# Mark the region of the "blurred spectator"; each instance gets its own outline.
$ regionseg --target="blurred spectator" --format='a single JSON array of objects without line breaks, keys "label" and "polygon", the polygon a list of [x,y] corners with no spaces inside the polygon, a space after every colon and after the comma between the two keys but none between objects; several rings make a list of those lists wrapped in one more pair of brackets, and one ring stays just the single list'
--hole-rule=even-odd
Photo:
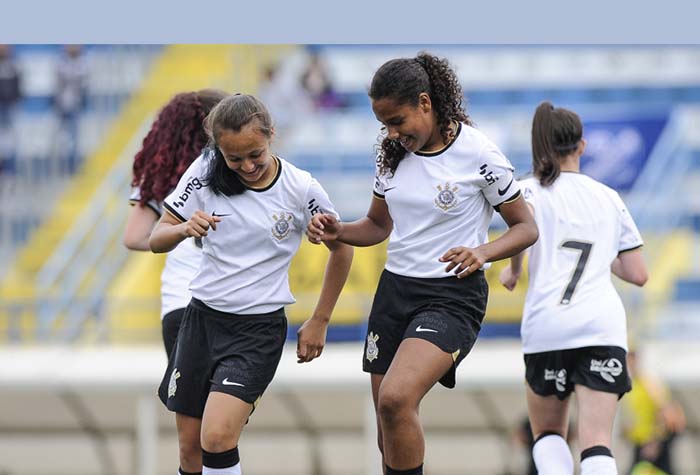
[{"label": "blurred spectator", "polygon": [[336,92],[321,56],[315,52],[311,52],[309,61],[301,77],[301,83],[304,88],[312,98],[317,109],[332,109],[343,108],[345,105],[342,99]]},{"label": "blurred spectator", "polygon": [[54,92],[53,102],[59,121],[59,145],[58,156],[65,160],[65,165],[69,173],[74,173],[80,161],[79,152],[79,123],[80,117],[85,108],[87,100],[87,83],[88,73],[87,66],[82,55],[82,47],[78,45],[67,45],[64,49],[64,55],[57,65],[56,76],[56,88]]},{"label": "blurred spectator", "polygon": [[313,111],[314,105],[311,98],[305,89],[301,87],[295,78],[287,78],[281,72],[279,64],[271,64],[264,68],[258,92],[258,96],[266,105],[274,120],[274,124],[276,131],[275,137],[276,147],[280,147],[279,141],[288,135],[286,131],[297,121]]},{"label": "blurred spectator", "polygon": [[14,111],[15,107],[21,98],[20,79],[20,72],[12,55],[10,46],[6,45],[0,45],[0,173],[4,173],[13,172],[15,168],[16,154],[16,150],[14,132]]},{"label": "blurred spectator", "polygon": [[662,381],[640,367],[639,358],[635,351],[629,351],[628,356],[628,364],[632,378],[632,391],[623,399],[625,436],[634,445],[634,457],[629,475],[674,475],[671,449],[676,436],[684,430],[686,421],[683,409],[678,403],[672,400],[670,392]]}]

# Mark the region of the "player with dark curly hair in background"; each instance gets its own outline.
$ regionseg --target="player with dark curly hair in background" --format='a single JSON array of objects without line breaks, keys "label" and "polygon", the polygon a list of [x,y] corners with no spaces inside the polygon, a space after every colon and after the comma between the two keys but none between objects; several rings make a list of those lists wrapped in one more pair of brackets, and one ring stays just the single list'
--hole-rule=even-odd
[{"label": "player with dark curly hair in background", "polygon": [[[222,91],[207,89],[194,92],[177,93],[161,110],[144,140],[141,150],[136,154],[133,166],[132,193],[130,199],[133,206],[128,218],[124,238],[125,247],[133,250],[150,251],[148,241],[152,230],[162,214],[162,202],[176,186],[182,175],[207,145],[208,137],[204,128],[204,120],[212,108],[227,95]],[[168,357],[172,354],[184,311],[192,297],[188,285],[198,269],[201,258],[201,245],[195,238],[168,253],[161,281],[161,312],[163,340]],[[178,420],[181,473],[201,473],[200,419],[190,418]]]},{"label": "player with dark curly hair in background", "polygon": [[[389,60],[376,71],[369,90],[373,110],[385,133],[379,146],[373,197],[367,217],[347,224],[328,214],[314,216],[306,231],[311,242],[339,241],[356,246],[372,246],[389,238],[387,262],[379,282],[370,314],[365,348],[364,371],[370,373],[379,434],[378,444],[383,454],[385,474],[422,475],[425,445],[418,413],[421,399],[437,382],[454,388],[456,368],[475,343],[486,308],[488,288],[483,271],[493,261],[513,256],[537,240],[537,227],[523,200],[510,163],[495,145],[473,126],[463,107],[463,93],[456,75],[447,61],[423,52],[417,57]],[[494,208],[501,213],[509,229],[495,241],[489,243],[487,234]]]}]

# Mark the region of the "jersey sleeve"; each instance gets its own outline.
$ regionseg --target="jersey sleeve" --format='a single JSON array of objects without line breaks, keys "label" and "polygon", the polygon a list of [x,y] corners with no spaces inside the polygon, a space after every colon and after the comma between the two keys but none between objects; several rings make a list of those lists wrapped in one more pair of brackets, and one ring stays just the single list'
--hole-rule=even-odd
[{"label": "jersey sleeve", "polygon": [[524,200],[534,208],[536,208],[537,194],[536,181],[532,178],[520,179],[519,183],[521,188],[521,192]]},{"label": "jersey sleeve", "polygon": [[483,148],[480,156],[479,167],[478,171],[482,178],[480,181],[482,192],[489,203],[496,209],[503,204],[514,200],[520,196],[521,192],[520,186],[514,175],[514,168],[509,161],[495,145],[489,144]]},{"label": "jersey sleeve", "polygon": [[340,217],[326,192],[320,184],[315,178],[312,178],[305,197],[304,200],[304,227],[307,226],[313,216],[318,213],[332,214],[340,221]]},{"label": "jersey sleeve", "polygon": [[383,200],[385,196],[385,189],[387,186],[387,175],[380,172],[380,165],[378,162],[375,169],[374,183],[373,188],[373,194],[375,197]]},{"label": "jersey sleeve", "polygon": [[639,231],[633,219],[623,201],[617,192],[613,192],[614,201],[618,212],[621,225],[619,242],[618,247],[618,252],[623,252],[632,250],[641,247],[643,244],[643,240]]},{"label": "jersey sleeve", "polygon": [[[137,186],[132,188],[129,200],[131,207],[139,204],[141,200],[140,188]],[[151,199],[145,204],[156,213],[159,218],[162,214],[162,207],[160,203],[153,199]]]},{"label": "jersey sleeve", "polygon": [[188,221],[195,212],[204,208],[203,191],[205,187],[203,179],[204,164],[201,156],[192,163],[182,176],[173,192],[164,199],[163,206],[165,209],[182,222]]}]

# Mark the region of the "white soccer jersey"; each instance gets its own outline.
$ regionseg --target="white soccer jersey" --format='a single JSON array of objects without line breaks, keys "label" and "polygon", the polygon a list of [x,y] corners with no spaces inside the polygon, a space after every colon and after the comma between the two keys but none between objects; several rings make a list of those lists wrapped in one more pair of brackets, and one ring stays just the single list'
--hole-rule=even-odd
[{"label": "white soccer jersey", "polygon": [[[202,254],[201,249],[196,243],[194,239],[186,239],[184,242],[168,253],[161,276],[161,318],[175,310],[186,308],[191,298],[189,288],[190,282],[198,269]],[[162,212],[162,204],[150,199],[146,205],[155,211],[160,218]],[[131,204],[136,205],[140,200],[140,188],[134,187],[130,198]]]},{"label": "white soccer jersey", "polygon": [[449,249],[456,246],[476,247],[489,241],[487,234],[494,208],[519,196],[520,186],[514,178],[512,165],[494,144],[475,128],[460,123],[454,141],[441,151],[429,153],[407,153],[393,175],[375,173],[374,195],[386,201],[394,225],[388,246],[386,270],[403,276],[425,278],[441,278],[453,275],[445,272],[446,263],[439,262],[439,258]]},{"label": "white soccer jersey", "polygon": [[258,314],[270,312],[295,302],[288,285],[288,271],[291,260],[298,248],[307,225],[313,215],[320,212],[337,214],[325,191],[311,175],[282,159],[274,158],[279,162],[278,172],[272,183],[264,189],[248,189],[242,194],[228,197],[214,194],[203,180],[213,154],[207,153],[195,160],[182,177],[175,191],[165,199],[164,207],[177,218],[184,222],[198,210],[220,217],[216,231],[210,230],[203,240],[203,257],[201,265],[190,286],[193,296],[214,309],[224,312],[240,314]]},{"label": "white soccer jersey", "polygon": [[535,218],[539,228],[539,240],[529,249],[529,283],[521,329],[524,354],[601,345],[627,348],[625,310],[611,280],[611,264],[619,253],[640,247],[643,243],[640,233],[620,197],[615,191],[583,174],[564,171],[550,187],[542,187],[534,177],[521,181],[524,197],[534,208]]}]

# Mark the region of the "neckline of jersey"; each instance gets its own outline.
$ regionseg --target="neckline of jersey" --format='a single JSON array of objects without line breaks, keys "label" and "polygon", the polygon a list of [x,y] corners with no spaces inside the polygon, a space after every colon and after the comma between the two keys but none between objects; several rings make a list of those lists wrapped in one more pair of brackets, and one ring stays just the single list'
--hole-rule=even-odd
[{"label": "neckline of jersey", "polygon": [[418,151],[414,152],[415,155],[425,157],[434,157],[439,155],[443,153],[449,149],[456,141],[460,134],[462,129],[462,123],[458,121],[457,124],[457,130],[454,136],[451,141],[439,150],[430,152],[424,152]]},{"label": "neckline of jersey", "polygon": [[268,190],[274,186],[278,180],[281,175],[282,167],[282,163],[279,157],[273,155],[273,159],[277,162],[277,170],[274,178],[269,184],[264,187],[260,188],[256,188],[246,185],[241,179],[241,181],[248,190],[256,192],[263,192]]}]

